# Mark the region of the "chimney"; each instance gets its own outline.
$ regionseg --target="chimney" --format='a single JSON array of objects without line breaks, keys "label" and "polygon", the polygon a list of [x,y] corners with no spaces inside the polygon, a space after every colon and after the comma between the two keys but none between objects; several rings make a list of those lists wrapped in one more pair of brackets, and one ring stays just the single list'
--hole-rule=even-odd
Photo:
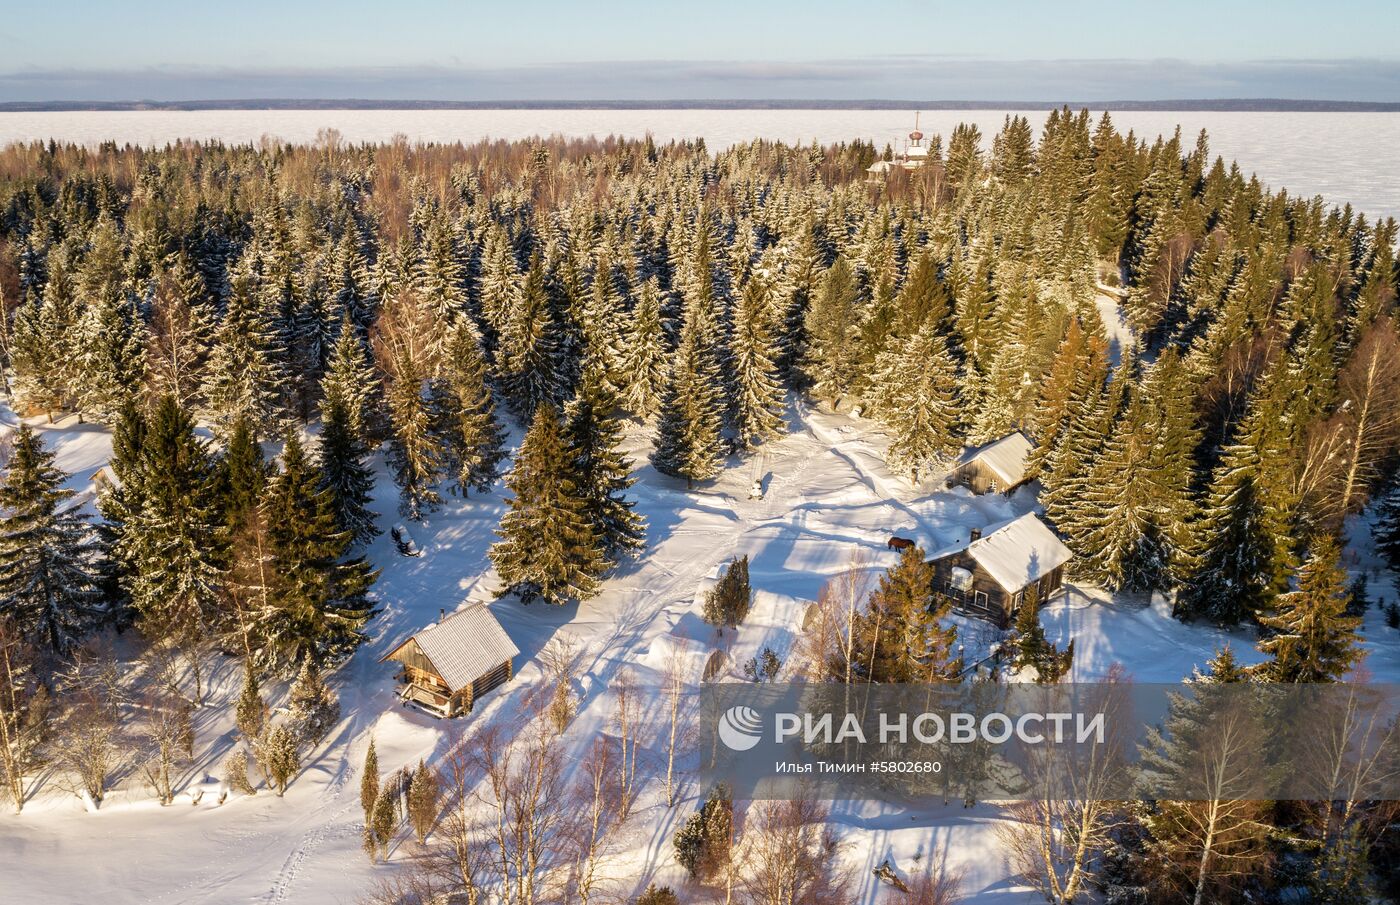
[{"label": "chimney", "polygon": [[445,608],[440,608],[439,615],[439,623],[445,621]]},{"label": "chimney", "polygon": [[970,542],[974,542],[978,540],[982,537],[982,529],[979,527],[974,527],[970,529]]}]

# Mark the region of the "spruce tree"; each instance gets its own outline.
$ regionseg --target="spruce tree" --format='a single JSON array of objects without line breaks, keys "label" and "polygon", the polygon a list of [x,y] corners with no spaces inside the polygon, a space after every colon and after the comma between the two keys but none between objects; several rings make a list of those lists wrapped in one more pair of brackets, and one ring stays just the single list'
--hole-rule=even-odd
[{"label": "spruce tree", "polygon": [[266,726],[267,716],[267,707],[261,695],[260,688],[255,671],[245,662],[243,681],[235,709],[235,724],[245,739],[251,744],[261,737]]},{"label": "spruce tree", "polygon": [[301,742],[309,748],[313,748],[323,740],[338,721],[341,713],[339,700],[325,681],[321,671],[313,659],[307,658],[303,662],[295,682],[289,692],[288,716]]},{"label": "spruce tree", "polygon": [[73,492],[61,486],[68,476],[54,466],[54,454],[44,449],[41,439],[23,423],[15,434],[13,448],[0,490],[0,619],[10,618],[29,643],[59,655],[66,654],[101,622],[109,610],[100,589],[100,551],[91,527],[71,503]]},{"label": "spruce tree", "polygon": [[951,460],[962,445],[955,434],[959,419],[955,365],[942,336],[928,322],[894,352],[881,356],[876,365],[884,400],[877,410],[892,436],[887,457],[891,468],[907,475],[917,484],[920,474],[925,475]]},{"label": "spruce tree", "polygon": [[421,760],[413,775],[408,794],[408,815],[417,839],[420,844],[424,842],[436,822],[441,804],[441,791],[438,775]]},{"label": "spruce tree", "polygon": [[268,470],[261,446],[247,420],[240,417],[235,423],[226,448],[219,462],[219,482],[224,525],[231,531],[240,528],[257,507],[267,480]]},{"label": "spruce tree", "polygon": [[78,275],[78,291],[86,306],[77,325],[76,360],[73,362],[79,410],[97,420],[109,422],[132,395],[136,393],[145,377],[146,362],[145,337],[146,325],[125,277],[124,242],[116,222],[104,216],[92,230],[88,250]]},{"label": "spruce tree", "polygon": [[387,417],[384,408],[382,383],[371,362],[363,340],[354,321],[347,314],[331,352],[321,387],[323,421],[327,406],[338,402],[344,410],[347,430],[367,449],[373,449],[388,433]]},{"label": "spruce tree", "polygon": [[78,407],[82,413],[99,421],[110,422],[128,400],[138,393],[146,375],[145,324],[134,297],[125,291],[93,300],[78,325]]},{"label": "spruce tree", "polygon": [[759,442],[780,436],[785,425],[782,414],[786,393],[779,379],[778,364],[779,349],[772,338],[768,320],[771,307],[767,287],[755,276],[746,286],[735,310],[730,355],[733,369],[734,399],[733,423],[737,441],[743,448],[751,448]]},{"label": "spruce tree", "polygon": [[259,759],[271,785],[278,796],[283,797],[291,781],[301,768],[300,741],[295,731],[287,723],[280,723],[269,729],[259,744]]},{"label": "spruce tree", "polygon": [[592,368],[611,393],[620,393],[625,385],[623,366],[625,352],[622,319],[627,304],[626,280],[618,271],[610,249],[605,248],[599,256],[590,290],[586,294],[578,319],[583,334],[585,367]]},{"label": "spruce tree", "polygon": [[353,545],[366,545],[382,532],[375,524],[375,514],[370,506],[375,476],[365,461],[368,452],[351,427],[351,420],[344,403],[338,398],[329,398],[322,403],[322,427],[316,462],[320,473],[320,489],[329,495],[336,525],[341,530],[348,533]]},{"label": "spruce tree", "polygon": [[440,438],[448,468],[456,475],[455,488],[464,495],[470,491],[487,492],[500,475],[500,463],[504,455],[505,432],[497,420],[494,399],[486,379],[486,365],[474,328],[464,319],[459,319],[450,331],[444,346],[440,371],[436,384],[441,388],[435,399],[435,433]]},{"label": "spruce tree", "polygon": [[296,434],[289,436],[282,455],[282,470],[270,481],[263,505],[269,552],[274,568],[266,610],[254,615],[253,635],[256,649],[267,662],[296,664],[312,658],[318,664],[336,663],[348,657],[365,639],[362,629],[376,611],[367,594],[378,574],[363,557],[348,557],[352,536],[337,525],[330,495],[320,487],[321,475],[308,459]]},{"label": "spruce tree", "polygon": [[842,256],[837,258],[822,279],[821,287],[807,312],[805,327],[809,343],[804,368],[813,393],[834,404],[847,394],[855,377],[856,345],[853,341],[857,322],[858,285],[855,274],[846,258]]},{"label": "spruce tree", "polygon": [[584,599],[598,593],[598,577],[608,566],[602,538],[589,516],[589,500],[571,461],[559,417],[551,405],[539,406],[505,483],[511,494],[508,510],[495,533],[502,539],[491,546],[490,557],[502,581],[497,596],[515,592],[526,604],[537,598],[554,605]]},{"label": "spruce tree", "polygon": [[717,626],[737,627],[746,617],[752,604],[752,593],[749,580],[748,556],[744,555],[731,561],[714,587],[706,593],[703,608],[703,616],[706,621]]},{"label": "spruce tree", "polygon": [[664,474],[686,478],[688,488],[697,480],[706,480],[718,474],[723,464],[722,434],[724,402],[721,377],[711,338],[713,330],[712,317],[706,306],[694,303],[688,305],[680,343],[672,362],[671,371],[662,399],[661,415],[657,423],[655,446],[651,460],[656,469]]},{"label": "spruce tree", "polygon": [[1083,488],[1079,514],[1071,528],[1070,545],[1079,557],[1079,569],[1107,588],[1145,592],[1170,587],[1175,570],[1186,568],[1191,554],[1189,532],[1194,507],[1191,495],[1195,449],[1199,441],[1189,387],[1183,384],[1186,373],[1180,360],[1170,348],[1163,353],[1142,385],[1130,389],[1127,407],[1091,468]]},{"label": "spruce tree", "polygon": [[195,436],[193,419],[169,395],[161,399],[145,430],[141,454],[131,481],[140,488],[136,508],[125,515],[125,523],[115,549],[124,562],[125,580],[143,630],[150,638],[186,646],[208,640],[222,628],[223,618],[220,601],[223,548],[221,540],[217,465],[204,442]]},{"label": "spruce tree", "polygon": [[1364,657],[1356,630],[1362,621],[1345,614],[1348,600],[1346,574],[1339,564],[1339,550],[1336,541],[1328,535],[1314,538],[1310,555],[1299,572],[1296,589],[1280,596],[1276,612],[1259,619],[1270,633],[1258,642],[1259,650],[1273,658],[1258,668],[1269,681],[1291,683],[1318,683],[1339,681]]},{"label": "spruce tree", "polygon": [[440,208],[434,208],[429,216],[428,226],[422,237],[415,276],[418,290],[440,321],[446,323],[466,313],[467,297],[464,282],[464,269],[459,260],[456,238],[445,212]]},{"label": "spruce tree", "polygon": [[397,297],[381,317],[377,353],[391,376],[386,395],[390,431],[387,458],[400,492],[399,512],[410,520],[421,520],[442,503],[436,487],[444,471],[443,451],[434,433],[435,408],[428,392],[433,368],[433,356],[430,349],[433,324],[420,298],[406,292]]},{"label": "spruce tree", "polygon": [[536,253],[527,272],[518,304],[503,313],[504,321],[497,358],[497,366],[505,396],[513,411],[524,420],[531,420],[540,405],[559,403],[564,391],[563,354],[560,346],[559,327],[553,318],[543,259]]},{"label": "spruce tree", "polygon": [[275,342],[273,332],[255,295],[252,277],[241,270],[233,279],[231,292],[223,318],[216,332],[201,395],[204,401],[202,414],[220,432],[230,429],[238,420],[243,419],[265,431],[276,431],[283,415],[282,400],[286,379],[273,359]]},{"label": "spruce tree", "polygon": [[23,301],[14,312],[11,324],[10,359],[16,373],[14,391],[18,401],[30,408],[50,413],[63,407],[75,393],[75,371],[78,337],[77,324],[80,313],[76,297],[76,288],[65,253],[50,254],[50,274],[38,297]]},{"label": "spruce tree", "polygon": [[379,797],[380,783],[379,770],[377,753],[373,736],[371,736],[361,771],[360,786],[360,800],[364,814],[366,825],[371,821],[374,804]]},{"label": "spruce tree", "polygon": [[656,413],[659,408],[667,374],[665,337],[662,329],[660,291],[654,278],[642,283],[626,337],[626,345],[621,366],[624,383],[621,395],[622,406],[635,417],[646,419]]},{"label": "spruce tree", "polygon": [[1274,596],[1268,577],[1272,544],[1267,534],[1257,486],[1257,459],[1247,447],[1234,447],[1217,470],[1197,523],[1193,558],[1187,578],[1177,595],[1174,611],[1178,618],[1189,619],[1201,617],[1229,626],[1253,617],[1267,608]]},{"label": "spruce tree", "polygon": [[881,577],[865,606],[856,613],[853,629],[852,674],[862,681],[876,683],[902,683],[935,681],[955,677],[958,665],[952,654],[956,633],[953,627],[944,628],[939,622],[950,610],[950,601],[933,594],[933,567],[925,561],[923,550],[914,545],[904,550],[897,565]]},{"label": "spruce tree", "polygon": [[635,503],[624,496],[635,482],[631,475],[631,462],[618,450],[622,440],[622,423],[616,415],[616,401],[603,377],[593,368],[585,373],[577,394],[565,408],[565,442],[573,473],[587,504],[587,513],[608,560],[615,563],[619,558],[636,553],[644,545],[646,521],[634,511]]}]

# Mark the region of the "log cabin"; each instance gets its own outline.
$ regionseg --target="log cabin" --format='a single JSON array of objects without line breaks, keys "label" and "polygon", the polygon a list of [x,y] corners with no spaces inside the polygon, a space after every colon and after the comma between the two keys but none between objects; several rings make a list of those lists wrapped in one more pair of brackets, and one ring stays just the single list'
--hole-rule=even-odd
[{"label": "log cabin", "polygon": [[1027,481],[1027,459],[1034,447],[1022,432],[1016,431],[988,444],[965,451],[947,478],[948,487],[960,485],[967,487],[973,494],[997,493],[1008,494]]},{"label": "log cabin", "polygon": [[415,705],[436,716],[453,717],[470,711],[482,696],[512,678],[512,660],[520,652],[483,602],[474,602],[449,616],[444,615],[437,623],[417,632],[393,648],[380,662],[395,661],[403,666],[397,678],[403,685],[398,695],[406,705]]},{"label": "log cabin", "polygon": [[929,561],[935,571],[934,592],[951,600],[955,608],[970,615],[989,620],[1001,628],[1008,627],[1032,586],[1041,604],[1063,587],[1064,569],[1073,556],[1051,529],[1031,513],[985,529],[972,528],[965,540],[935,552]]}]

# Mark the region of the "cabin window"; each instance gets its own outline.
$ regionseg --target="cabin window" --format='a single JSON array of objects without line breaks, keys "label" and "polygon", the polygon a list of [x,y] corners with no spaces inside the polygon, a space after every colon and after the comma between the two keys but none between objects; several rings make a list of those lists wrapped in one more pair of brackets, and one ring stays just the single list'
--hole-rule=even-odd
[{"label": "cabin window", "polygon": [[951,588],[957,591],[964,592],[971,590],[973,582],[973,575],[971,571],[960,567],[954,567],[951,571],[949,582]]},{"label": "cabin window", "polygon": [[982,591],[976,591],[974,595],[974,600],[977,606],[984,609],[988,609],[989,607],[987,592]]},{"label": "cabin window", "polygon": [[998,486],[997,482],[995,478],[991,478],[988,482],[988,491],[992,493],[998,492]]}]

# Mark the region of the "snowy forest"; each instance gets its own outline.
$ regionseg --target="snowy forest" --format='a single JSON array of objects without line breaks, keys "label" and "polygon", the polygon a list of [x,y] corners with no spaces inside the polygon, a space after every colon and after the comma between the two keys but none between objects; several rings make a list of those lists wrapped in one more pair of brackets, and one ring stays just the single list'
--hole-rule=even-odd
[{"label": "snowy forest", "polygon": [[[93,807],[104,798],[122,739],[139,738],[141,774],[164,804],[176,796],[170,774],[186,759],[211,663],[240,663],[237,728],[250,742],[222,766],[236,792],[254,765],[280,795],[341,714],[329,680],[371,633],[382,606],[369,545],[392,529],[371,507],[377,456],[386,464],[408,534],[450,502],[504,487],[507,505],[488,553],[501,598],[564,606],[596,596],[621,564],[649,556],[624,435],[646,434],[648,464],[682,488],[701,488],[785,436],[792,400],[857,415],[888,438],[886,465],[915,487],[939,482],[963,449],[1023,431],[1046,520],[1074,553],[1072,579],[1116,594],[1165,596],[1183,624],[1255,628],[1264,661],[1245,667],[1225,647],[1195,681],[1334,682],[1362,662],[1359,627],[1374,594],[1346,572],[1347,524],[1373,531],[1376,547],[1400,570],[1400,335],[1396,322],[1396,225],[1270,189],[1210,152],[1207,136],[1143,138],[1068,107],[1050,114],[1039,137],[1020,116],[989,137],[968,125],[931,141],[928,163],[871,178],[870,165],[899,152],[860,141],[823,147],[753,142],[712,154],[702,142],[546,139],[461,145],[351,145],[329,131],[314,146],[179,143],[162,148],[28,144],[0,149],[0,344],[9,403],[22,420],[6,442],[0,509],[0,797],[22,810],[34,774],[52,769]],[[1400,845],[1392,802],[1237,802],[1049,802],[1026,806],[1022,827],[1078,826],[1078,837],[1008,833],[1000,855],[1050,904],[1400,900]],[[716,790],[673,843],[692,885],[650,888],[638,902],[732,901],[812,905],[848,902],[817,803],[755,810],[745,864],[735,841],[738,804]],[[817,650],[813,681],[873,682],[956,675],[954,640],[917,547],[884,577],[855,621],[859,652]],[[484,894],[495,876],[507,902],[589,901],[592,853],[551,858],[517,839],[476,862],[463,832],[434,851],[434,871],[366,893],[377,902],[426,903],[448,886]],[[98,477],[94,514],[86,513],[35,426],[68,415],[111,431],[112,457]],[[92,639],[119,635],[163,676],[131,707],[113,661],[92,653]],[[448,767],[421,767],[404,781],[420,844],[436,824]],[[1032,601],[1013,631],[1023,659],[1055,679]],[[367,852],[381,858],[392,819],[374,786],[364,803]],[[959,901],[950,878],[929,876],[899,900],[937,905]],[[882,635],[876,611],[924,629],[916,646]],[[290,704],[271,717],[263,687],[290,683]],[[1128,330],[1108,330],[1098,298],[1115,298]],[[596,834],[608,763],[593,764]],[[1155,752],[1169,765],[1189,732]]]}]

